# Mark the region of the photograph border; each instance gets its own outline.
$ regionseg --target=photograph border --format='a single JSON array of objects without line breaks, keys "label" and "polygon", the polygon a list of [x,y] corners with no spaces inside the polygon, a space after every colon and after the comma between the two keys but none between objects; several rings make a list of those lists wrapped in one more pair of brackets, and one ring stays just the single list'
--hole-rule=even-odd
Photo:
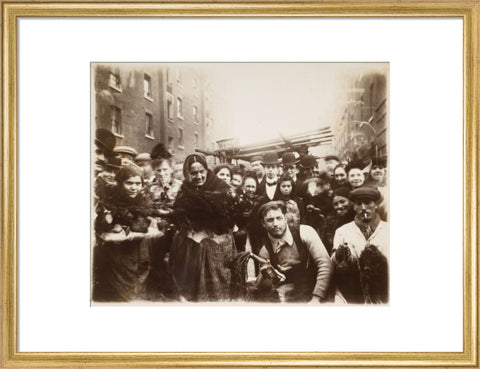
[{"label": "photograph border", "polygon": [[[479,74],[479,1],[441,1],[293,2],[149,2],[46,2],[4,1],[2,5],[2,203],[1,260],[1,367],[17,368],[58,367],[228,367],[453,367],[479,367],[478,353],[479,346],[478,331],[478,188]],[[207,352],[169,352],[165,353],[135,352],[17,352],[17,266],[17,195],[17,63],[17,18],[22,17],[161,17],[167,17],[339,17],[460,17],[463,21],[463,352]]]}]

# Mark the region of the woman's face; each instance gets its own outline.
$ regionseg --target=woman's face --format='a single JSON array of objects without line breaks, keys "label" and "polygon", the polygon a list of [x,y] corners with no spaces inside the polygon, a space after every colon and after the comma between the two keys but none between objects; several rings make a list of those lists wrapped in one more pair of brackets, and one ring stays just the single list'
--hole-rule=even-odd
[{"label": "woman's face", "polygon": [[334,196],[333,200],[333,204],[334,210],[335,210],[337,215],[342,216],[346,215],[351,205],[350,201],[348,198],[341,196]]},{"label": "woman's face", "polygon": [[240,174],[237,173],[232,175],[231,184],[233,186],[236,188],[239,188],[241,186],[243,179],[241,174]]},{"label": "woman's face", "polygon": [[255,195],[256,191],[256,183],[254,179],[252,178],[246,178],[243,185],[243,190],[246,196],[250,198],[251,198]]},{"label": "woman's face", "polygon": [[345,184],[347,179],[347,175],[344,169],[340,167],[334,170],[334,178],[336,182],[338,185],[342,185]]},{"label": "woman's face", "polygon": [[190,180],[192,184],[198,187],[202,186],[206,181],[207,174],[207,170],[204,168],[202,164],[198,162],[195,162],[190,165],[189,172]]},{"label": "woman's face", "polygon": [[155,175],[157,181],[162,184],[166,184],[170,182],[173,171],[173,170],[169,164],[168,160],[163,160],[160,165],[158,165],[153,168]]},{"label": "woman's face", "polygon": [[219,170],[216,175],[217,175],[217,177],[223,180],[227,183],[230,183],[231,177],[230,171],[226,168],[223,168]]},{"label": "woman's face", "polygon": [[363,173],[360,169],[356,168],[353,168],[349,171],[348,176],[348,181],[354,189],[355,188],[362,186],[365,180],[364,174]]},{"label": "woman's face", "polygon": [[280,190],[281,194],[287,196],[285,195],[290,195],[292,191],[292,183],[289,181],[284,181],[280,183]]},{"label": "woman's face", "polygon": [[127,195],[127,196],[131,198],[135,198],[140,192],[142,188],[142,180],[140,176],[134,176],[129,178],[123,182],[123,189]]}]

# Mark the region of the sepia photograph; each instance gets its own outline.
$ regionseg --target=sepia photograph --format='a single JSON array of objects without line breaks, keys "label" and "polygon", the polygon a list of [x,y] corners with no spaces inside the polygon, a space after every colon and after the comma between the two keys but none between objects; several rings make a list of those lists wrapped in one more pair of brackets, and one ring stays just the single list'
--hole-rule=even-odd
[{"label": "sepia photograph", "polygon": [[113,63],[91,63],[91,305],[191,303],[244,304],[388,305],[389,301],[389,63]]}]

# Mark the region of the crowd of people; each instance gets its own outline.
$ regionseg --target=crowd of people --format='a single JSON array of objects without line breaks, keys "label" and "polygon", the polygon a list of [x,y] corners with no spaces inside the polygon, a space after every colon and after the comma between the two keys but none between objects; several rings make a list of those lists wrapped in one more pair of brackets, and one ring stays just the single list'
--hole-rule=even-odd
[{"label": "crowd of people", "polygon": [[320,168],[316,157],[304,152],[287,151],[280,156],[273,151],[251,157],[250,162],[235,166],[225,162],[211,168],[204,154],[196,153],[187,156],[183,163],[177,163],[163,145],[159,144],[149,153],[138,153],[131,147],[117,146],[115,137],[109,130],[97,129],[95,140],[96,154],[94,192],[95,217],[94,221],[95,239],[92,262],[92,300],[98,302],[155,301],[186,301],[191,302],[226,301],[329,303],[388,303],[388,275],[389,249],[386,158],[372,158],[368,164],[357,162],[341,162],[337,156],[331,155],[324,158],[324,167]]}]

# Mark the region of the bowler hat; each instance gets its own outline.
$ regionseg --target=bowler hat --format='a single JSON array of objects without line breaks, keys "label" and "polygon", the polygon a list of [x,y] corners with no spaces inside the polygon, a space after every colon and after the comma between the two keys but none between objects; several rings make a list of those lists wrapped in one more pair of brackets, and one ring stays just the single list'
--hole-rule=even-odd
[{"label": "bowler hat", "polygon": [[283,166],[290,166],[296,164],[296,161],[295,154],[290,152],[288,152],[282,155],[282,162]]},{"label": "bowler hat", "polygon": [[334,160],[338,162],[340,162],[339,158],[337,157],[339,156],[333,155],[328,155],[326,156],[325,156],[324,160],[327,161]]},{"label": "bowler hat", "polygon": [[316,158],[312,155],[306,155],[302,157],[300,166],[305,169],[314,169],[317,164]]},{"label": "bowler hat", "polygon": [[364,199],[371,200],[376,202],[380,200],[381,196],[380,192],[376,189],[368,186],[362,186],[351,191],[350,194],[350,199],[353,201]]},{"label": "bowler hat", "polygon": [[264,154],[264,159],[263,164],[266,165],[278,165],[279,163],[279,161],[277,153],[274,151],[269,151]]},{"label": "bowler hat", "polygon": [[114,134],[110,131],[106,129],[101,128],[96,130],[95,140],[95,144],[100,147],[107,151],[108,153],[113,154],[114,152],[113,150],[116,144],[116,139]]},{"label": "bowler hat", "polygon": [[382,158],[373,158],[372,161],[372,167],[375,166],[379,166],[383,168],[386,167],[386,158],[384,157]]}]

